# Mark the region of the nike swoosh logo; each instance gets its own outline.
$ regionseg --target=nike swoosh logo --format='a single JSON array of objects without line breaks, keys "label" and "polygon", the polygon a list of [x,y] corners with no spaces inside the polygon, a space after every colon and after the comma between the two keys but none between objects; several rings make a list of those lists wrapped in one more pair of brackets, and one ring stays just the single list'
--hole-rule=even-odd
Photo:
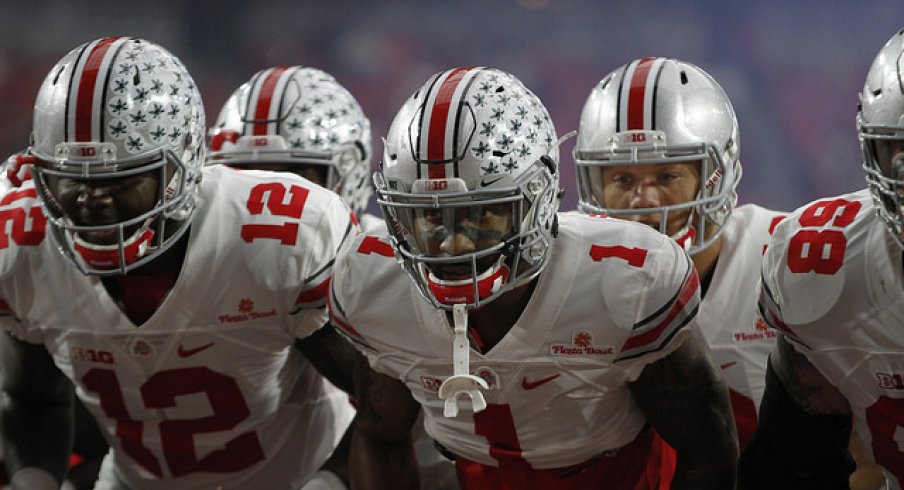
[{"label": "nike swoosh logo", "polygon": [[736,361],[732,361],[732,362],[727,363],[720,366],[721,369],[726,369],[738,363]]},{"label": "nike swoosh logo", "polygon": [[189,357],[209,348],[214,345],[214,341],[191,349],[186,349],[180,344],[177,350],[177,355],[182,358]]},{"label": "nike swoosh logo", "polygon": [[529,381],[525,376],[522,380],[522,388],[526,390],[531,390],[536,388],[544,384],[554,380],[560,377],[560,374],[555,374],[544,378],[533,381]]},{"label": "nike swoosh logo", "polygon": [[502,179],[502,176],[500,176],[496,178],[488,181],[485,176],[481,181],[481,187],[485,187],[489,186]]}]

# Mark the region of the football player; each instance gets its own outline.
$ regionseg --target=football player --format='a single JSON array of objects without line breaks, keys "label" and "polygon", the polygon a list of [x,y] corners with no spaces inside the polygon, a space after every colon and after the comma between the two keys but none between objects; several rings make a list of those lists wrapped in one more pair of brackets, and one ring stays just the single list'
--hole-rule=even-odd
[{"label": "football player", "polygon": [[742,456],[739,468],[743,489],[792,488],[847,489],[853,464],[846,447],[851,430],[868,459],[883,467],[888,489],[900,489],[904,480],[904,434],[899,427],[904,424],[904,377],[904,340],[899,329],[904,312],[902,281],[904,240],[904,134],[904,28],[893,35],[873,61],[860,96],[857,124],[864,155],[867,190],[817,200],[796,210],[777,227],[764,258],[758,312],[769,325],[781,334],[769,361],[758,429]]},{"label": "football player", "polygon": [[[365,211],[372,192],[371,165],[372,150],[370,122],[353,96],[328,73],[312,67],[286,66],[261,70],[234,92],[223,106],[208,139],[209,149],[207,163],[227,165],[235,168],[293,172],[335,192],[352,208],[363,230],[370,230],[383,225],[383,220]],[[417,441],[422,477],[436,487],[438,480],[455,480],[449,463],[432,447],[432,440],[422,434]],[[329,470],[340,475],[347,481],[347,472],[337,451],[327,463]]]},{"label": "football player", "polygon": [[[425,429],[456,464],[460,486],[465,489],[518,489],[653,488],[644,473],[655,427],[679,452],[676,480],[688,488],[732,488],[737,450],[727,390],[719,372],[712,366],[694,321],[699,301],[699,281],[689,258],[673,241],[642,224],[559,213],[558,137],[545,106],[518,79],[495,68],[454,68],[434,75],[399,109],[386,138],[382,170],[374,179],[389,234],[363,234],[337,263],[329,303],[332,321],[367,355],[374,369],[387,375],[358,395],[358,405],[382,413],[379,423],[355,423],[352,482],[370,488],[395,488],[406,473],[392,463],[412,464],[408,435],[420,407],[425,411]],[[380,448],[359,459],[357,450]]]},{"label": "football player", "polygon": [[[716,81],[698,66],[676,59],[650,57],[633,60],[603,77],[591,92],[583,109],[575,152],[580,210],[585,213],[616,217],[644,223],[673,238],[690,254],[701,281],[701,306],[696,320],[728,385],[740,448],[744,447],[756,428],[757,407],[762,396],[767,359],[776,335],[757,319],[754,302],[738,300],[754,296],[763,254],[771,232],[784,215],[752,204],[736,207],[736,188],[741,177],[738,124],[730,100]],[[670,463],[663,464],[667,475]]]},{"label": "football player", "polygon": [[[353,412],[342,392],[327,389],[315,365],[346,390],[352,383],[343,367],[361,356],[326,324],[325,300],[334,260],[357,233],[347,206],[333,193],[289,173],[240,172],[225,166],[203,167],[205,129],[203,105],[196,86],[180,60],[156,44],[135,37],[105,37],[77,47],[54,65],[39,90],[34,111],[32,179],[0,200],[0,212],[10,224],[0,234],[1,382],[6,396],[0,419],[5,457],[14,488],[57,489],[65,474],[71,444],[73,391],[95,417],[111,448],[102,464],[97,489],[228,489],[300,488],[325,461],[349,423]],[[344,352],[353,356],[328,365]]]},{"label": "football player", "polygon": [[363,229],[370,229],[383,221],[365,211],[372,192],[371,169],[372,144],[370,122],[353,96],[329,74],[316,68],[297,66],[278,66],[259,71],[233,93],[223,106],[209,136],[208,164],[222,164],[238,168],[293,172],[340,195],[355,213]]}]

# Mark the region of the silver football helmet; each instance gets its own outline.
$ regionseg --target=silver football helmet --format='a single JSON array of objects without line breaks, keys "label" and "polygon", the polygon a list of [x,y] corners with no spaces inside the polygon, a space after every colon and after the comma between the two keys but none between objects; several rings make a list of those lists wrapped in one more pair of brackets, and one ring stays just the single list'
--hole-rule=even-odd
[{"label": "silver football helmet", "polygon": [[208,163],[242,167],[254,167],[264,164],[284,164],[323,168],[322,185],[340,195],[357,214],[364,210],[372,193],[371,174],[371,135],[370,122],[353,96],[330,75],[318,69],[299,66],[282,66],[261,70],[234,92],[224,105],[210,133]]},{"label": "silver football helmet", "polygon": [[[667,233],[669,216],[690,210],[687,220],[672,237],[692,255],[704,250],[717,239],[730,217],[737,200],[736,188],[741,177],[738,124],[730,101],[716,81],[701,69],[687,62],[672,59],[651,57],[634,60],[608,74],[594,87],[583,108],[574,155],[576,161],[580,211],[615,216],[659,215],[660,232]],[[612,209],[603,199],[603,172],[605,168],[632,165],[667,164],[698,162],[700,179],[695,199],[685,203],[638,209]]]},{"label": "silver football helmet", "polygon": [[901,29],[882,47],[869,69],[863,89],[860,95],[860,109],[857,115],[858,132],[865,159],[863,166],[866,173],[866,179],[878,213],[896,242],[904,249],[904,150],[904,29]]},{"label": "silver football helmet", "polygon": [[[106,275],[123,274],[151,260],[174,244],[185,232],[194,212],[204,156],[205,117],[201,97],[190,75],[179,59],[160,46],[142,39],[126,37],[107,37],[81,45],[64,56],[49,72],[39,90],[34,109],[33,142],[29,150],[37,160],[32,171],[48,218],[51,235],[64,255],[85,274]],[[94,226],[78,226],[59,206],[53,183],[61,178],[87,181],[122,178],[152,171],[160,174],[156,205],[139,216],[124,221]],[[116,236],[115,243],[102,245],[87,241],[82,235],[92,233],[109,233]]]},{"label": "silver football helmet", "polygon": [[[560,192],[558,177],[558,142],[555,128],[543,103],[514,76],[492,68],[453,68],[434,75],[406,102],[393,120],[386,139],[381,172],[374,175],[378,199],[396,252],[423,296],[439,308],[450,309],[457,304],[475,309],[537,276],[545,265],[555,231]],[[437,254],[435,245],[462,233],[478,246]],[[463,220],[473,224],[464,230]]]}]

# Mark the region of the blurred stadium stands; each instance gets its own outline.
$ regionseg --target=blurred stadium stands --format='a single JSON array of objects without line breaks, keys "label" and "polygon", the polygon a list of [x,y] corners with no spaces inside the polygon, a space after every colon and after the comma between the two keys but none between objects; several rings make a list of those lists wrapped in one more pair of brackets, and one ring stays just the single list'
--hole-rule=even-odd
[{"label": "blurred stadium stands", "polygon": [[[374,123],[376,166],[382,152],[380,137],[405,98],[431,74],[454,65],[496,66],[516,74],[546,102],[561,134],[577,127],[580,109],[592,86],[607,72],[635,57],[654,55],[677,57],[696,63],[717,78],[733,100],[741,125],[741,152],[745,173],[740,190],[741,202],[755,202],[778,209],[789,209],[817,197],[864,187],[854,120],[858,93],[873,56],[896,29],[904,27],[904,3],[899,0],[820,1],[814,0],[493,0],[252,0],[158,0],[147,2],[108,0],[0,0],[0,149],[4,156],[27,145],[34,97],[43,76],[65,52],[83,42],[107,35],[135,35],[161,43],[184,61],[201,88],[211,123],[230,91],[260,68],[280,64],[303,64],[326,69],[355,94]],[[566,188],[564,208],[573,208],[576,199],[571,155],[573,140],[563,145],[563,182]]]}]

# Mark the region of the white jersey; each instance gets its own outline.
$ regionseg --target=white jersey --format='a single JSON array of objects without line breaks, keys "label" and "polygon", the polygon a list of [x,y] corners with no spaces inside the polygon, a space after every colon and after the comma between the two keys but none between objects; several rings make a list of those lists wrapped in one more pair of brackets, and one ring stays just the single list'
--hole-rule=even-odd
[{"label": "white jersey", "polygon": [[361,235],[349,253],[338,260],[331,289],[330,308],[334,323],[368,356],[374,368],[404,382],[425,411],[425,427],[428,433],[452,452],[482,464],[499,466],[490,449],[514,450],[535,469],[557,468],[581,462],[632,442],[647,422],[626,385],[637,378],[645,366],[674,350],[684,339],[699,304],[699,281],[687,256],[668,238],[641,224],[562,213],[552,253],[526,308],[511,330],[486,354],[470,349],[470,371],[486,380],[490,388],[484,394],[489,405],[485,411],[474,414],[466,397],[461,400],[461,410],[456,418],[443,417],[444,401],[438,398],[438,388],[453,372],[452,351],[453,333],[444,312],[426,301],[395,259],[386,236]]},{"label": "white jersey", "polygon": [[760,313],[770,325],[778,330],[847,398],[853,412],[855,430],[862,446],[885,470],[890,489],[900,489],[904,478],[904,366],[904,294],[902,253],[877,215],[869,191],[864,191],[816,201],[797,210],[778,226],[764,259],[763,280],[759,301]]},{"label": "white jersey", "polygon": [[79,398],[96,417],[112,448],[102,476],[107,488],[176,489],[297,489],[326,460],[353,415],[347,398],[329,386],[294,346],[295,339],[308,337],[328,320],[324,305],[335,256],[357,234],[349,212],[337,196],[292,175],[253,171],[237,172],[224,166],[204,167],[197,211],[193,216],[187,253],[177,282],[156,311],[141,327],[134,325],[111,298],[98,277],[82,275],[61,256],[50,238],[43,239],[44,222],[32,182],[2,199],[0,212],[15,218],[0,237],[0,306],[9,312],[1,321],[16,337],[45,346],[61,370],[75,383]]},{"label": "white jersey", "polygon": [[371,214],[372,213],[363,212],[358,218],[361,231],[366,233],[376,229],[380,228],[381,226],[385,228],[385,223],[382,217]]},{"label": "white jersey", "polygon": [[769,329],[762,321],[757,322],[756,307],[756,287],[759,280],[762,258],[770,238],[771,232],[784,215],[755,205],[744,205],[735,209],[722,234],[722,246],[710,284],[703,297],[697,322],[712,352],[714,364],[720,367],[730,391],[730,397],[741,444],[745,445],[755,430],[758,409],[765,387],[765,368],[777,334]]}]

